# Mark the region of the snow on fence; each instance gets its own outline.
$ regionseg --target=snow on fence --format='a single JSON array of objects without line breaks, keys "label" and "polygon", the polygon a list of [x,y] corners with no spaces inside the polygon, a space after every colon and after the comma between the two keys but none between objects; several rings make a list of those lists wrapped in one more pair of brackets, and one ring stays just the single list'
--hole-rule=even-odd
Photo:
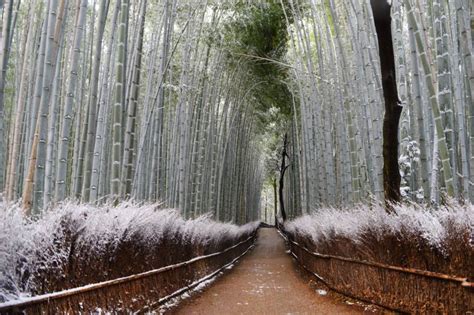
[{"label": "snow on fence", "polygon": [[99,311],[114,312],[140,312],[152,310],[168,300],[196,286],[200,283],[208,279],[235,262],[249,251],[253,246],[255,233],[246,239],[220,252],[194,258],[187,261],[138,274],[53,293],[41,295],[29,298],[16,300],[0,304],[0,313],[4,313],[51,314],[66,314],[78,312],[90,313]]},{"label": "snow on fence", "polygon": [[395,213],[387,214],[381,206],[359,206],[352,210],[321,209],[313,215],[299,218],[280,227],[287,238],[291,253],[302,266],[334,290],[350,296],[402,312],[443,313],[464,313],[474,310],[474,286],[473,282],[474,270],[474,246],[473,242],[474,224],[474,209],[472,205],[463,206],[457,205],[443,207],[434,211],[425,210],[418,206],[397,206]]},{"label": "snow on fence", "polygon": [[[247,251],[253,240],[258,223],[250,223],[240,227],[230,224],[214,222],[208,217],[202,217],[195,220],[184,220],[176,210],[160,210],[157,205],[136,205],[128,203],[115,207],[99,207],[66,203],[35,222],[24,221],[15,206],[0,209],[0,251],[6,254],[0,258],[0,297],[3,301],[17,299],[20,293],[34,296],[27,305],[36,305],[30,311],[38,310],[65,311],[82,309],[87,312],[99,307],[106,310],[138,310],[169,295],[181,288],[188,286],[232,261]],[[31,301],[42,300],[38,295],[61,291],[55,295],[60,299],[49,299],[50,303],[43,302],[38,304]],[[24,303],[23,298],[9,304]]]}]

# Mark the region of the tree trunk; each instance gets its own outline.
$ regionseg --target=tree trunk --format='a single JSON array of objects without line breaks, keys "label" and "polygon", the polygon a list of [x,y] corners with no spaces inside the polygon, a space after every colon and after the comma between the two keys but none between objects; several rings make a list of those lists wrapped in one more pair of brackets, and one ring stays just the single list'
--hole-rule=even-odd
[{"label": "tree trunk", "polygon": [[143,49],[143,43],[145,20],[145,15],[147,0],[142,0],[140,11],[139,32],[138,31],[137,47],[135,53],[132,78],[130,103],[128,107],[126,122],[126,126],[124,138],[124,145],[122,167],[122,195],[128,199],[130,196],[132,187],[133,171],[133,161],[135,156],[136,120],[138,106],[138,102],[140,83],[141,68]]},{"label": "tree trunk", "polygon": [[398,202],[401,200],[400,187],[401,178],[399,170],[398,159],[398,148],[399,144],[398,135],[398,129],[400,117],[402,109],[399,102],[396,82],[395,67],[395,62],[392,38],[391,24],[390,5],[384,0],[371,0],[372,9],[376,28],[381,62],[382,82],[385,107],[385,113],[383,123],[383,152],[384,164],[383,168],[384,180],[384,194],[386,203]]},{"label": "tree trunk", "polygon": [[82,191],[82,200],[88,203],[90,196],[92,171],[93,167],[94,151],[97,134],[97,110],[99,103],[98,98],[99,75],[102,53],[103,39],[109,3],[106,1],[101,1],[99,9],[99,19],[97,36],[94,45],[95,46],[94,59],[92,69],[92,77],[90,90],[88,114],[86,118],[88,120],[87,127],[87,136],[85,152],[85,161],[83,169],[84,177]]},{"label": "tree trunk", "polygon": [[89,194],[89,202],[96,202],[98,198],[102,196],[102,193],[105,187],[106,177],[107,172],[106,172],[105,167],[101,167],[104,160],[104,149],[107,138],[107,116],[109,115],[110,109],[108,97],[110,88],[108,83],[109,73],[111,74],[113,50],[117,26],[118,16],[120,9],[121,1],[117,1],[113,10],[112,18],[111,20],[112,30],[107,40],[109,48],[105,56],[103,74],[102,76],[100,97],[98,101],[100,105],[97,119],[96,138],[94,145],[94,151],[92,164],[91,179]]},{"label": "tree trunk", "polygon": [[6,137],[5,132],[5,122],[6,120],[4,110],[4,95],[5,89],[6,75],[10,50],[9,39],[12,31],[11,26],[13,6],[13,0],[6,1],[5,13],[3,16],[3,28],[1,33],[0,44],[1,44],[0,51],[0,193],[4,188],[4,179],[6,143],[5,141]]},{"label": "tree trunk", "polygon": [[[75,95],[79,69],[79,62],[81,55],[81,46],[83,34],[83,29],[85,21],[87,9],[87,1],[81,1],[78,5],[79,14],[76,20],[76,25],[74,34],[73,45],[71,48],[71,53],[72,57],[71,64],[70,77],[67,90],[65,103],[63,111],[62,124],[62,128],[59,147],[58,166],[55,191],[55,195],[56,201],[62,201],[66,196],[66,186],[69,148],[71,140],[71,131],[74,113],[74,106],[77,99]],[[76,109],[78,112],[80,109]]]},{"label": "tree trunk", "polygon": [[[28,28],[25,51],[22,57],[23,61],[19,91],[19,95],[16,109],[17,113],[15,118],[14,127],[15,125],[13,134],[10,164],[8,166],[9,171],[6,183],[6,194],[7,200],[14,201],[17,196],[17,180],[19,172],[19,168],[21,157],[20,158],[21,137],[24,132],[22,125],[25,115],[25,109],[27,98],[28,81],[32,79],[28,75],[29,68],[34,68],[34,64],[30,64],[28,60],[31,49],[34,45],[35,27],[31,24],[31,29]],[[35,5],[31,5],[29,11],[29,18],[33,21]]]},{"label": "tree trunk", "polygon": [[274,177],[273,180],[272,184],[273,188],[274,200],[274,213],[275,227],[279,228],[278,227],[277,211],[278,205],[277,188],[276,177]]},{"label": "tree trunk", "polygon": [[287,152],[288,137],[287,133],[285,133],[282,154],[282,159],[280,171],[279,186],[279,197],[280,209],[283,221],[286,221],[287,217],[284,202],[284,176],[286,171],[288,167],[288,165],[286,165],[286,157],[288,157]]},{"label": "tree trunk", "polygon": [[[427,46],[426,32],[424,30],[424,26],[420,27],[417,22],[417,14],[415,12],[410,0],[406,0],[404,1],[406,8],[409,26],[411,26],[415,34],[416,44],[423,68],[425,76],[425,83],[428,89],[429,98],[433,116],[437,136],[434,138],[437,143],[443,169],[443,176],[448,197],[454,197],[454,191],[452,171],[449,161],[449,154],[444,131],[445,127],[442,122],[440,108],[436,92],[436,81],[434,78],[432,66],[432,58],[429,50]],[[437,159],[433,156],[433,163],[437,163]],[[419,19],[421,24],[421,19]]]},{"label": "tree trunk", "polygon": [[41,95],[37,120],[37,132],[34,136],[39,138],[36,145],[38,146],[37,150],[36,163],[34,177],[34,187],[33,206],[35,210],[40,210],[45,206],[43,198],[45,178],[46,152],[46,148],[48,133],[48,117],[50,112],[51,98],[51,93],[57,66],[57,58],[60,39],[64,30],[64,18],[66,10],[66,0],[52,0],[49,2],[48,27],[44,64],[44,71]]},{"label": "tree trunk", "polygon": [[122,113],[125,107],[125,94],[124,96],[125,80],[126,50],[128,22],[129,0],[123,0],[121,3],[121,15],[119,27],[118,53],[115,89],[115,95],[113,111],[113,133],[112,167],[111,190],[112,199],[116,202],[120,196],[121,178],[120,173],[121,169],[122,147]]}]

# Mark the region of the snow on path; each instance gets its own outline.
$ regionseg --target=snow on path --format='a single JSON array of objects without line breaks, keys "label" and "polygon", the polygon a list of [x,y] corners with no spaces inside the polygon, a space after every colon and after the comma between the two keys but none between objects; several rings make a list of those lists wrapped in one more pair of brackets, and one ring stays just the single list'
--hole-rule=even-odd
[{"label": "snow on path", "polygon": [[219,279],[201,294],[184,302],[171,312],[175,314],[291,314],[362,314],[363,312],[359,307],[351,306],[335,300],[324,294],[320,294],[306,283],[297,270],[292,260],[285,252],[285,246],[282,238],[278,235],[276,229],[260,229],[256,246],[233,270]]}]

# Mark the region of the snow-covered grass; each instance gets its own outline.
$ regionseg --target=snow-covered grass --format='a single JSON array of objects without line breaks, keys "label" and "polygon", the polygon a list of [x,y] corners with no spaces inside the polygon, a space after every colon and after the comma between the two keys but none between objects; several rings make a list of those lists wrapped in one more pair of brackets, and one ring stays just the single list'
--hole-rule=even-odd
[{"label": "snow-covered grass", "polygon": [[474,272],[474,205],[453,204],[433,209],[428,209],[422,206],[413,204],[395,205],[393,213],[387,213],[382,205],[359,205],[354,207],[341,209],[329,208],[318,209],[314,214],[303,216],[285,224],[284,228],[289,234],[312,250],[322,253],[380,262],[390,264],[410,267],[471,277]]},{"label": "snow-covered grass", "polygon": [[40,294],[106,280],[141,272],[190,259],[194,257],[222,250],[246,238],[256,230],[258,222],[250,223],[240,227],[232,224],[215,222],[208,215],[192,220],[184,220],[176,209],[161,209],[155,204],[138,205],[133,203],[123,203],[116,207],[108,206],[99,207],[69,202],[61,205],[47,212],[39,220],[33,221],[23,218],[21,208],[17,205],[0,204],[0,302],[13,299],[22,294]]}]

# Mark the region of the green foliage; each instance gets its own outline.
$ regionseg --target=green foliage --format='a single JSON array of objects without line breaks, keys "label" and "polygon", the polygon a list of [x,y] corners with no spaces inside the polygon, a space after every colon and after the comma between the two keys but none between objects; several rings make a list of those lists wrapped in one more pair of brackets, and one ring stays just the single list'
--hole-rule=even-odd
[{"label": "green foliage", "polygon": [[[253,5],[243,4],[241,0],[235,7],[235,14],[231,22],[226,27],[230,35],[232,35],[236,41],[235,51],[266,58],[280,59],[286,52],[286,44],[288,37],[284,10],[279,3],[268,2],[261,4],[251,4]],[[270,72],[271,68],[265,69],[262,67],[262,74]]]},{"label": "green foliage", "polygon": [[242,62],[246,68],[249,78],[248,83],[249,87],[260,81],[259,87],[253,91],[254,106],[260,127],[265,126],[268,122],[266,113],[270,108],[275,107],[279,109],[279,113],[289,118],[292,113],[291,94],[285,82],[288,76],[288,68],[280,62],[286,54],[288,41],[287,22],[292,22],[292,17],[284,14],[291,11],[281,5],[280,1],[273,1],[269,1],[249,4],[245,1],[239,1],[232,9],[232,15],[224,29],[224,46],[229,54],[229,62],[231,66],[242,67]]},{"label": "green foliage", "polygon": [[324,5],[323,3],[325,13],[327,18],[328,24],[332,35],[335,36],[335,29],[333,17],[331,13],[330,3],[329,0],[325,0]]}]

